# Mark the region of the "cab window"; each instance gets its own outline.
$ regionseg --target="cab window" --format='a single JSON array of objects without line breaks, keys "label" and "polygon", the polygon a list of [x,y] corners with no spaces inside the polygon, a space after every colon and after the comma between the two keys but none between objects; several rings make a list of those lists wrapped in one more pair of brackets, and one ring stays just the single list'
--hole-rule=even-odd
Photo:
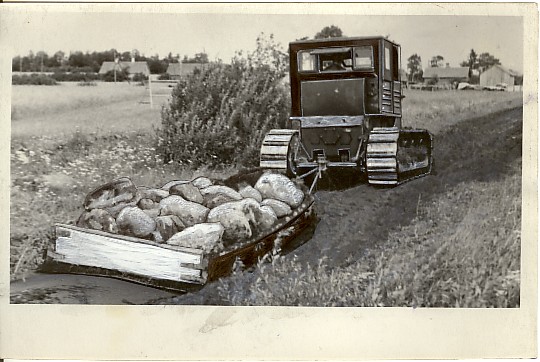
[{"label": "cab window", "polygon": [[360,70],[365,69],[371,69],[374,67],[373,60],[373,51],[372,46],[363,46],[359,47],[354,47],[354,69]]}]

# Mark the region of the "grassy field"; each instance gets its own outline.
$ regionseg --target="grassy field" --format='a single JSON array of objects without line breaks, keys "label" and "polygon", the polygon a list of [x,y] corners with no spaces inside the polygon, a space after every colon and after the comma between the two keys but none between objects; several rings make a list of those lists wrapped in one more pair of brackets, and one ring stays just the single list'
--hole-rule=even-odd
[{"label": "grassy field", "polygon": [[161,105],[166,101],[166,97],[154,98],[155,105],[152,109],[149,104],[148,90],[137,83],[113,83],[97,82],[95,86],[80,86],[75,82],[65,82],[55,86],[28,86],[24,85],[12,87],[12,137],[50,136],[57,138],[68,138],[76,132],[101,135],[106,134],[148,130],[159,124]]},{"label": "grassy field", "polygon": [[[51,238],[51,226],[57,222],[72,222],[79,216],[84,196],[94,188],[117,177],[130,176],[137,185],[158,186],[172,179],[187,179],[200,175],[212,177],[225,177],[235,172],[233,166],[225,166],[221,169],[199,169],[181,168],[173,164],[163,164],[162,160],[155,152],[155,142],[152,128],[160,124],[160,106],[150,109],[149,104],[139,104],[140,100],[145,98],[145,88],[137,85],[100,83],[95,87],[79,87],[74,84],[55,86],[14,86],[12,96],[11,191],[10,271],[12,280],[22,278],[42,262],[44,248]],[[404,102],[404,125],[426,128],[436,134],[450,125],[466,119],[521,105],[521,93],[491,92],[426,92],[407,90]],[[415,243],[412,230],[404,229],[403,234],[395,237],[409,241],[398,246],[391,242],[387,253],[372,256],[371,270],[361,272],[363,265],[326,273],[323,262],[319,267],[313,266],[311,271],[300,271],[309,274],[308,282],[324,274],[334,281],[343,273],[359,273],[358,294],[365,285],[381,289],[378,271],[398,278],[384,287],[397,294],[411,292],[395,288],[406,281],[399,281],[398,272],[406,263],[406,259],[392,258],[394,254],[404,255],[423,251],[425,256],[437,250],[437,244],[428,243],[422,244]],[[440,208],[441,215],[451,212],[451,199],[467,191],[458,189],[441,198],[441,203],[431,207]],[[500,218],[505,218],[509,230],[514,230],[519,216],[519,209],[501,209]],[[519,200],[520,192],[516,177],[504,181],[509,193],[503,197]],[[466,212],[476,212],[474,205],[484,204],[492,208],[497,208],[489,198],[471,201]],[[436,233],[448,234],[457,224],[447,223],[446,216],[441,216],[438,222],[447,224],[447,230],[434,229],[432,237],[434,241]],[[378,299],[380,294],[372,293],[371,306],[389,303],[391,299]],[[437,214],[428,206],[418,217],[417,223],[428,222],[422,217]],[[468,298],[448,301],[448,305],[467,305]],[[269,279],[279,275],[279,268],[267,274]],[[445,288],[453,288],[450,283],[436,286],[444,293]],[[330,304],[346,304],[346,301],[328,299]],[[296,279],[296,284],[283,284],[284,289],[304,282]],[[499,267],[494,265],[493,269],[482,269],[481,273],[489,273]],[[499,191],[499,185],[479,185],[475,187],[494,187]],[[459,240],[461,235],[446,235],[453,240]],[[479,248],[474,255],[483,255],[486,251]],[[478,286],[496,294],[497,289]],[[268,293],[268,289],[259,284],[261,292]],[[501,283],[512,282],[502,278]],[[477,226],[468,226],[470,231]]]}]

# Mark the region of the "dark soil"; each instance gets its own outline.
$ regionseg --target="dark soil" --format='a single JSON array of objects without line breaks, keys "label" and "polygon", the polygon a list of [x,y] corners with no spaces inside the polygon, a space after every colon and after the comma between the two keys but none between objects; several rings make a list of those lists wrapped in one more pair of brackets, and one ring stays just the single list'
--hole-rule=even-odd
[{"label": "dark soil", "polygon": [[[335,174],[318,183],[316,197],[317,212],[320,220],[314,229],[307,231],[299,242],[307,241],[292,251],[302,263],[317,264],[321,257],[326,257],[328,266],[343,266],[362,259],[366,252],[374,252],[384,244],[390,232],[411,223],[416,215],[419,202],[425,202],[462,182],[495,180],[512,171],[512,162],[518,162],[522,153],[522,108],[517,108],[474,119],[464,121],[438,134],[434,140],[435,169],[432,175],[406,183],[394,188],[369,187],[359,175],[352,173]],[[111,288],[106,278],[92,278],[92,288],[80,293],[84,286],[72,285],[65,281],[54,291],[56,275],[39,275],[41,282],[28,284],[21,282],[12,283],[11,303],[75,303],[93,303],[89,300],[98,300],[100,304],[136,303],[195,304],[226,304],[219,300],[217,290],[218,282],[210,284],[195,293],[176,295],[126,282],[115,281],[115,287]],[[225,183],[242,181],[252,176],[238,176]],[[251,283],[253,273],[245,272],[245,283]],[[141,301],[141,292],[144,288],[147,300]],[[100,296],[95,299],[88,293]],[[77,276],[83,280],[90,277]]]}]

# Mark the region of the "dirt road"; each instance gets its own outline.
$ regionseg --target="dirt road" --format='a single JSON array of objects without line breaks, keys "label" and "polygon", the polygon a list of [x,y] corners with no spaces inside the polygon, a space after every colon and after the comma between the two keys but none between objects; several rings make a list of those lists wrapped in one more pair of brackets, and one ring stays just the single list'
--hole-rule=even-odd
[{"label": "dirt road", "polygon": [[[401,226],[408,225],[415,217],[418,203],[426,201],[461,182],[494,180],[511,171],[511,165],[520,159],[522,151],[522,108],[516,108],[480,118],[468,120],[448,128],[435,136],[434,145],[435,171],[433,175],[410,182],[395,188],[375,188],[359,182],[337,188],[337,179],[343,179],[344,175],[338,175],[322,184],[316,195],[317,210],[320,220],[310,240],[294,251],[300,262],[315,264],[322,256],[326,257],[328,266],[342,266],[354,260],[361,260],[363,255],[386,241],[389,232]],[[217,283],[211,284],[197,292],[181,295],[177,295],[151,288],[111,279],[68,275],[51,275],[40,274],[28,277],[26,282],[19,281],[11,284],[11,303],[134,304],[156,303],[189,304],[225,304],[217,298]],[[250,283],[250,275],[246,272],[245,282]]]}]

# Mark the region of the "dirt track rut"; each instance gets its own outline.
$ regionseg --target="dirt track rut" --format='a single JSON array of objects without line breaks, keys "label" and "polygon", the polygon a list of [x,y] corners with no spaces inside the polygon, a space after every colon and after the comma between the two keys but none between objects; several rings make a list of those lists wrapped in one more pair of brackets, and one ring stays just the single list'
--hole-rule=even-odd
[{"label": "dirt track rut", "polygon": [[[337,180],[346,177],[354,179],[354,175],[337,175],[321,184],[316,196],[317,211],[320,220],[310,240],[294,250],[300,262],[316,264],[321,257],[326,256],[328,266],[342,266],[354,261],[361,260],[363,253],[385,242],[389,232],[410,223],[415,218],[418,201],[424,202],[461,182],[494,180],[510,172],[512,163],[520,161],[522,150],[522,108],[515,108],[479,118],[464,121],[435,135],[434,144],[435,171],[433,175],[407,183],[395,188],[378,188],[367,185],[360,180],[336,189]],[[211,284],[197,292],[178,296],[158,290],[115,280],[77,276],[40,275],[29,278],[27,283],[17,282],[12,284],[11,302],[29,302],[123,304],[153,302],[183,304],[218,304],[216,283]],[[63,286],[62,292],[58,293],[59,285]],[[247,274],[245,282],[250,282]],[[83,287],[91,284],[91,288]]]}]

